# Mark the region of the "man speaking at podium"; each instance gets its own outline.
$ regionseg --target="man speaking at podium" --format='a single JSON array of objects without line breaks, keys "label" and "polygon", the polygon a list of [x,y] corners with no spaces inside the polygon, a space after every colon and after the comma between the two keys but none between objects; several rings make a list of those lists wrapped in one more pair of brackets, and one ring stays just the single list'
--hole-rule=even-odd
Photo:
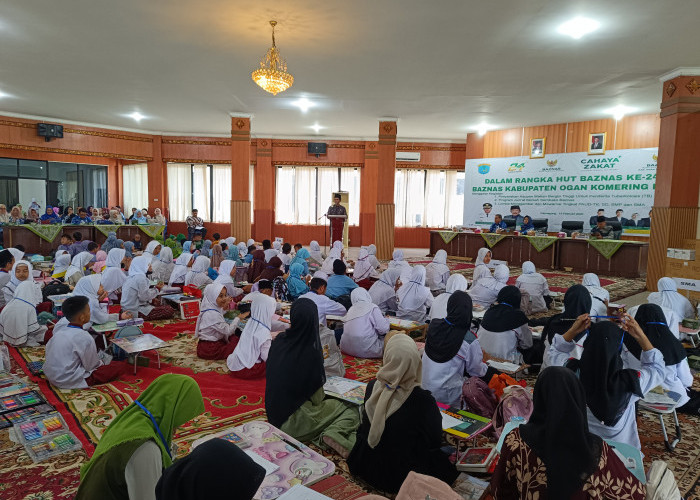
[{"label": "man speaking at podium", "polygon": [[344,225],[347,218],[347,213],[344,206],[340,205],[341,199],[340,194],[336,193],[333,199],[334,204],[329,207],[327,211],[327,215],[330,220],[330,237],[331,245],[336,241],[343,241],[343,235]]}]

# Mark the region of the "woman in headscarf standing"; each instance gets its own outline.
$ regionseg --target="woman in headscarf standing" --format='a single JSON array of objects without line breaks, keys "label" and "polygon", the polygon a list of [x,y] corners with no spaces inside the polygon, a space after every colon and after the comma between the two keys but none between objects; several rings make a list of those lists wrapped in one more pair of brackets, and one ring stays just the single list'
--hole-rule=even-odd
[{"label": "woman in headscarf standing", "polygon": [[560,367],[549,367],[541,373],[534,390],[534,409],[527,423],[513,430],[506,435],[497,466],[491,480],[491,490],[495,500],[507,500],[517,498],[579,499],[592,498],[627,498],[631,500],[644,500],[645,488],[620,460],[613,448],[590,430],[587,419],[586,396],[582,384],[571,371]]},{"label": "woman in headscarf standing", "polygon": [[[591,295],[592,301],[592,306],[590,314],[594,316],[597,315],[603,316],[607,315],[607,308],[609,300],[609,292],[602,287],[598,276],[593,273],[585,273],[582,279],[582,284],[588,291]],[[597,322],[597,319],[593,318],[594,322]]]},{"label": "woman in headscarf standing", "polygon": [[290,313],[290,328],[276,337],[271,346],[267,363],[265,402],[266,411],[269,422],[302,442],[312,442],[317,445],[330,447],[346,458],[355,443],[355,433],[360,421],[356,405],[332,398],[326,399],[323,389],[326,379],[323,355],[319,333],[319,318],[316,304],[311,299],[299,299],[293,303]]},{"label": "woman in headscarf standing", "polygon": [[522,274],[516,280],[515,286],[520,290],[528,293],[531,305],[532,313],[547,312],[549,304],[552,300],[550,296],[550,292],[546,278],[541,274],[537,272],[534,263],[527,261],[522,264]]},{"label": "woman in headscarf standing", "polygon": [[387,269],[381,274],[380,279],[375,282],[370,289],[369,293],[372,298],[373,303],[377,305],[382,313],[394,313],[398,307],[398,300],[396,294],[399,288],[398,283],[400,276],[400,270],[396,269]]},{"label": "woman in headscarf standing", "polygon": [[448,279],[445,292],[435,297],[430,312],[430,319],[441,319],[447,317],[447,304],[452,294],[457,291],[466,291],[469,285],[467,280],[462,274],[453,274]]},{"label": "woman in headscarf standing", "polygon": [[[569,288],[565,294],[563,302],[564,304],[564,310],[562,313],[552,316],[545,325],[542,336],[544,347],[543,359],[541,369],[547,368],[551,363],[549,353],[556,334],[562,335],[568,331],[576,319],[583,314],[589,313],[592,306],[592,300],[590,294],[584,286],[576,284]],[[574,340],[576,347],[570,352],[571,358],[580,359],[583,352],[583,345],[588,332],[587,330],[583,330]]]},{"label": "woman in headscarf standing", "polygon": [[527,316],[520,309],[521,293],[515,286],[507,286],[500,290],[496,299],[497,303],[491,306],[486,312],[479,328],[477,335],[482,349],[491,356],[500,358],[520,365],[523,358],[523,352],[527,357],[527,352],[533,345],[532,334],[528,326]]},{"label": "woman in headscarf standing", "polygon": [[444,250],[438,250],[434,256],[433,261],[426,266],[426,284],[435,296],[445,291],[447,282],[450,276],[450,270],[446,264],[447,258],[447,252]]},{"label": "woman in headscarf standing", "polygon": [[198,340],[197,349],[197,356],[203,359],[216,360],[226,359],[234,350],[240,340],[234,334],[240,323],[240,320],[246,317],[246,313],[239,315],[229,325],[225,320],[223,314],[228,308],[231,298],[227,295],[226,287],[222,284],[212,283],[205,288],[198,318],[195,329],[195,336]]},{"label": "woman in headscarf standing", "polygon": [[134,258],[130,266],[127,280],[123,283],[121,302],[122,310],[129,311],[133,317],[140,317],[147,321],[167,319],[173,317],[175,313],[174,309],[167,305],[153,306],[152,302],[157,296],[159,291],[163,285],[159,284],[152,288],[150,286],[150,282],[146,274],[149,270],[151,258],[146,256],[142,256]]},{"label": "woman in headscarf standing", "polygon": [[398,318],[421,322],[425,321],[427,308],[430,307],[433,301],[433,297],[429,289],[425,285],[425,269],[422,265],[418,265],[412,268],[410,280],[403,284],[397,293],[398,303],[397,316]]},{"label": "woman in headscarf standing", "polygon": [[153,381],[135,401],[118,414],[103,433],[92,457],[81,469],[81,481],[75,500],[91,500],[99,498],[105,500],[121,500],[127,498],[154,498],[155,489],[164,469],[173,463],[172,443],[175,430],[205,411],[201,390],[193,378],[178,374],[164,374]]},{"label": "woman in headscarf standing", "polygon": [[272,340],[271,333],[273,316],[276,310],[276,301],[271,297],[260,293],[251,303],[250,316],[241,334],[238,344],[228,357],[226,363],[232,377],[242,379],[251,379],[265,377],[266,363]]},{"label": "woman in headscarf standing", "polygon": [[677,283],[671,278],[667,277],[663,277],[659,279],[657,284],[658,292],[651,293],[647,299],[648,303],[653,303],[668,309],[674,311],[679,318],[693,318],[695,315],[693,307],[689,300],[677,291]]},{"label": "woman in headscarf standing", "polygon": [[472,312],[472,300],[465,291],[456,291],[449,298],[446,318],[431,320],[428,330],[423,358],[423,374],[422,387],[430,392],[439,402],[459,408],[465,372],[472,376],[483,377],[489,368],[483,361],[483,354],[480,342],[471,330]]},{"label": "woman in headscarf standing", "polygon": [[498,264],[495,269],[493,277],[487,276],[480,278],[476,284],[473,282],[469,292],[474,303],[483,307],[489,307],[495,302],[500,290],[506,286],[509,278],[509,268],[503,264]]},{"label": "woman in headscarf standing", "polygon": [[123,285],[127,278],[127,275],[123,269],[126,258],[126,253],[124,249],[118,248],[114,248],[109,251],[106,262],[106,267],[102,274],[101,283],[111,299],[116,301]]},{"label": "woman in headscarf standing", "polygon": [[377,305],[372,302],[372,298],[366,289],[359,287],[350,292],[352,305],[346,314],[343,321],[344,325],[343,334],[341,338],[340,347],[343,353],[362,358],[382,358],[383,352],[385,335],[389,332],[390,324]]},{"label": "woman in headscarf standing", "polygon": [[356,443],[347,460],[350,472],[370,484],[373,488],[391,493],[396,493],[410,471],[435,477],[449,484],[453,483],[459,474],[442,449],[442,418],[433,396],[421,387],[422,374],[421,359],[414,341],[406,335],[399,334],[389,338],[384,352],[383,365],[377,373],[377,379],[369,383],[366,390],[362,422],[357,432]]}]

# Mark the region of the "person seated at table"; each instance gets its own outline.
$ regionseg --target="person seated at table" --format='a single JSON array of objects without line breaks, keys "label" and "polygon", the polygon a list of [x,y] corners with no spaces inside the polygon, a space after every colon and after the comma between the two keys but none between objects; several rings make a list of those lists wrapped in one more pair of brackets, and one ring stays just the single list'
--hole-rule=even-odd
[{"label": "person seated at table", "polygon": [[450,272],[449,268],[446,264],[447,258],[447,252],[441,249],[437,251],[431,263],[426,266],[426,284],[434,295],[436,295],[445,291],[447,282],[450,276]]},{"label": "person seated at table", "polygon": [[526,234],[530,232],[535,232],[535,228],[531,218],[528,214],[523,217],[523,221],[520,228],[521,233]]},{"label": "person seated at table", "polygon": [[492,275],[490,269],[486,266],[491,262],[492,256],[491,251],[487,247],[483,247],[479,249],[475,262],[475,266],[472,279],[471,288],[475,286],[481,278],[486,277],[491,277]]},{"label": "person seated at table", "polygon": [[498,264],[495,269],[493,276],[487,276],[480,278],[478,283],[470,288],[469,293],[474,303],[487,308],[491,306],[495,301],[500,290],[506,286],[509,278],[509,268],[503,264]]},{"label": "person seated at table", "polygon": [[89,302],[90,312],[90,321],[87,327],[88,328],[93,324],[103,324],[112,321],[116,321],[120,319],[127,319],[132,318],[132,314],[127,311],[120,313],[110,313],[101,307],[100,302],[104,301],[108,294],[101,282],[102,277],[99,273],[80,278],[73,291],[73,296],[82,296],[87,298]]},{"label": "person seated at table", "polygon": [[540,373],[533,395],[534,409],[527,423],[515,428],[506,435],[498,462],[490,483],[494,500],[521,498],[577,499],[590,498],[627,498],[631,500],[641,500],[645,498],[645,488],[620,459],[613,448],[590,429],[587,417],[586,396],[582,383],[571,371],[561,367],[550,367]]},{"label": "person seated at table", "polygon": [[224,439],[216,438],[201,443],[188,454],[165,469],[155,488],[155,500],[164,500],[221,499],[231,495],[231,485],[235,485],[235,497],[240,500],[252,500],[266,476],[266,471],[238,446]]},{"label": "person seated at table", "polygon": [[331,299],[326,296],[327,281],[319,276],[320,271],[317,271],[309,284],[310,291],[300,296],[299,298],[306,298],[312,300],[317,306],[320,325],[327,326],[326,315],[344,316],[347,311],[344,305]]},{"label": "person seated at table", "polygon": [[354,282],[368,290],[372,285],[373,281],[379,278],[379,274],[372,264],[369,258],[369,254],[367,249],[364,248],[360,249],[358,258],[355,264],[352,278]]},{"label": "person seated at table", "polygon": [[381,358],[383,353],[385,335],[390,331],[390,324],[377,305],[372,302],[372,298],[367,290],[360,287],[353,290],[351,294],[352,305],[345,315],[343,322],[343,332],[340,344],[341,351],[346,354],[361,358]]},{"label": "person seated at table", "polygon": [[658,292],[653,292],[648,296],[647,301],[668,309],[676,313],[679,318],[695,318],[695,313],[693,307],[689,300],[677,291],[677,285],[674,279],[667,277],[661,277],[657,283]]},{"label": "person seated at table", "polygon": [[142,238],[140,232],[139,232],[134,233],[131,243],[132,241],[133,245],[133,249],[136,251],[140,251],[143,249]]},{"label": "person seated at table", "polygon": [[234,333],[239,328],[240,320],[247,317],[249,313],[243,313],[236,317],[231,323],[227,323],[223,315],[229,308],[231,298],[228,294],[225,285],[218,283],[214,283],[206,286],[203,295],[199,314],[195,328],[195,336],[198,340],[197,349],[197,356],[202,359],[213,360],[224,360],[233,352],[239,341],[238,337]]},{"label": "person seated at table", "polygon": [[73,207],[69,206],[67,207],[66,207],[63,214],[62,215],[62,223],[65,224],[71,224],[72,220],[75,215],[73,208]]},{"label": "person seated at table", "polygon": [[426,270],[421,264],[413,267],[409,280],[397,291],[398,307],[396,317],[419,322],[425,322],[427,309],[432,305],[433,297],[429,288],[425,286],[425,280]]},{"label": "person seated at table", "polygon": [[91,500],[100,498],[127,499],[155,499],[155,490],[163,471],[173,463],[171,446],[176,429],[204,412],[205,408],[200,388],[195,380],[185,375],[169,373],[157,378],[129,405],[112,420],[102,435],[91,459],[81,468],[81,480],[75,500]]},{"label": "person seated at table", "polygon": [[124,249],[118,248],[114,248],[109,251],[105,264],[106,266],[101,276],[101,283],[109,297],[113,301],[117,301],[118,296],[121,292],[122,287],[127,278],[125,267],[128,271],[128,264]]},{"label": "person seated at table", "polygon": [[357,432],[356,442],[347,460],[350,472],[376,489],[395,494],[410,471],[435,477],[449,484],[453,483],[459,473],[441,448],[443,440],[442,417],[435,400],[429,391],[421,388],[421,358],[413,340],[405,334],[396,334],[386,342],[382,366],[377,373],[377,377],[367,385],[361,423]]},{"label": "person seated at table", "polygon": [[10,213],[9,222],[11,224],[24,224],[25,219],[24,218],[22,211],[19,207],[20,206],[15,206],[11,209]]},{"label": "person seated at table", "polygon": [[496,302],[485,313],[477,334],[482,350],[492,356],[517,364],[521,364],[523,357],[527,358],[528,351],[533,345],[532,334],[528,326],[527,316],[520,310],[521,292],[514,286],[506,286],[498,292]]},{"label": "person seated at table", "polygon": [[162,212],[160,208],[155,208],[154,211],[154,215],[153,217],[148,219],[148,220],[150,224],[159,225],[166,225],[166,220],[164,216],[163,217]]},{"label": "person seated at table", "polygon": [[597,223],[595,227],[592,228],[590,233],[592,238],[601,239],[615,239],[614,231],[612,227],[607,225],[605,217],[599,216],[597,219]]},{"label": "person seated at table", "polygon": [[33,208],[29,208],[27,215],[25,216],[24,223],[26,224],[30,224],[34,223],[35,224],[40,222],[40,216],[36,209]]},{"label": "person seated at table", "polygon": [[[543,359],[541,370],[551,365],[550,347],[554,341],[556,335],[562,335],[570,329],[574,321],[583,314],[590,314],[592,306],[592,301],[591,296],[584,286],[577,284],[569,288],[566,292],[563,300],[564,308],[563,312],[550,317],[544,327],[542,335],[542,340],[544,347]],[[584,330],[574,338],[576,346],[570,353],[570,357],[574,359],[580,359],[583,349],[584,344],[588,331]]]},{"label": "person seated at table", "polygon": [[348,299],[351,292],[359,286],[346,274],[347,268],[345,264],[342,260],[338,259],[333,264],[333,275],[329,276],[327,283],[326,295],[332,299],[339,301],[339,299],[344,298]]},{"label": "person seated at table", "polygon": [[47,206],[45,213],[40,216],[40,221],[45,224],[57,224],[61,223],[60,217],[56,214],[51,206]]},{"label": "person seated at table", "polygon": [[447,315],[447,305],[450,298],[455,291],[466,291],[469,285],[467,280],[462,274],[452,274],[447,281],[445,292],[437,296],[433,301],[430,311],[430,320],[437,319],[444,319]]},{"label": "person seated at table", "polygon": [[[625,312],[622,324],[624,331],[613,322],[607,321],[591,324],[588,313],[580,316],[564,335],[555,335],[553,344],[549,349],[552,366],[565,366],[576,372],[583,385],[588,409],[587,414],[589,427],[593,433],[605,439],[624,443],[641,450],[636,419],[635,403],[648,392],[662,383],[665,377],[665,365],[662,353],[653,346],[635,319]],[[640,370],[624,369],[620,353],[624,335],[631,335],[640,346],[642,351],[640,356],[641,366]],[[571,359],[570,354],[576,346],[574,338],[587,329],[590,331],[586,339],[580,360]]]},{"label": "person seated at table", "polygon": [[289,294],[292,300],[294,300],[310,291],[308,283],[312,276],[303,277],[303,265],[295,261],[290,267],[289,275],[286,281]]},{"label": "person seated at table", "polygon": [[550,292],[546,278],[541,274],[537,272],[534,263],[527,261],[522,264],[522,274],[516,279],[515,286],[521,291],[528,292],[532,313],[546,312],[551,301]]},{"label": "person seated at table", "polygon": [[398,306],[398,301],[396,293],[400,287],[400,269],[393,268],[385,270],[377,281],[372,286],[369,290],[369,293],[372,298],[372,302],[379,307],[380,311],[384,314],[389,313],[395,313]]},{"label": "person seated at table", "polygon": [[91,241],[83,239],[82,233],[78,231],[75,231],[72,236],[73,242],[70,246],[68,250],[72,257],[74,257],[81,252],[86,251],[88,246]]},{"label": "person seated at table", "polygon": [[189,271],[185,276],[184,285],[187,286],[194,286],[198,288],[211,284],[213,281],[207,274],[210,264],[210,258],[200,255],[195,260]]},{"label": "person seated at table", "polygon": [[219,267],[219,274],[213,283],[222,285],[226,288],[228,296],[232,298],[236,298],[244,294],[244,290],[235,286],[233,279],[236,273],[236,265],[234,261],[228,260],[224,260]]},{"label": "person seated at table", "polygon": [[262,294],[254,298],[251,304],[250,316],[240,336],[238,343],[233,351],[226,359],[226,363],[232,377],[242,379],[255,379],[265,377],[266,362],[272,341],[271,333],[273,316],[276,310],[276,301],[271,297]]},{"label": "person seated at table", "polygon": [[312,240],[309,246],[309,250],[310,258],[314,261],[309,263],[317,267],[323,265],[325,258],[322,253],[321,248],[317,240]]},{"label": "person seated at table", "polygon": [[482,377],[487,374],[488,367],[484,362],[484,356],[480,342],[471,330],[472,314],[472,300],[465,291],[455,291],[449,298],[447,306],[447,314],[445,318],[431,320],[426,337],[425,349],[422,357],[423,373],[422,388],[429,391],[438,402],[459,408],[461,399],[465,373],[477,377]]},{"label": "person seated at table", "polygon": [[399,249],[395,249],[392,255],[392,260],[388,264],[388,268],[392,269],[395,268],[399,270],[400,276],[402,282],[408,282],[412,271],[412,266],[408,262],[404,260],[404,255],[403,250]]},{"label": "person seated at table", "polygon": [[[598,315],[603,316],[607,315],[607,310],[609,299],[609,292],[604,288],[601,285],[599,277],[593,273],[585,273],[582,279],[582,284],[588,291],[591,295],[592,301],[592,305],[590,314],[594,316]],[[599,321],[595,318],[591,319],[595,322]]]},{"label": "person seated at table", "polygon": [[63,281],[71,261],[70,254],[65,250],[56,250],[56,256],[51,273],[51,279]]},{"label": "person seated at table", "polygon": [[160,250],[157,256],[152,261],[152,278],[157,281],[168,283],[174,267],[173,256],[172,249],[166,246]]},{"label": "person seated at table", "polygon": [[65,278],[65,282],[71,286],[75,286],[81,277],[85,276],[85,269],[93,259],[95,256],[91,253],[87,251],[83,251],[74,256],[69,267],[66,271]]},{"label": "person seated at table", "polygon": [[496,214],[494,218],[494,222],[489,228],[486,232],[495,233],[501,233],[507,231],[507,226],[503,219],[501,214]]},{"label": "person seated at table", "polygon": [[151,240],[146,246],[143,255],[151,257],[152,262],[157,261],[157,255],[161,252],[162,246],[157,240]]},{"label": "person seated at table", "polygon": [[305,276],[309,275],[309,263],[310,255],[309,251],[303,248],[300,248],[294,257],[290,262],[290,269],[291,271],[291,266],[298,263],[302,268],[301,275]]},{"label": "person seated at table", "polygon": [[605,213],[604,209],[600,208],[599,208],[596,215],[590,217],[589,222],[590,227],[594,227],[597,225],[599,216],[600,217],[605,217]]},{"label": "person seated at table", "polygon": [[0,340],[16,347],[21,347],[25,346],[32,347],[44,342],[48,327],[38,324],[36,307],[41,301],[41,295],[32,281],[25,280],[18,283],[12,297],[8,300],[6,295],[6,304],[0,313]]},{"label": "person seated at table", "polygon": [[73,216],[69,224],[75,225],[86,224],[91,224],[93,220],[89,217],[85,208],[79,206],[78,214]]},{"label": "person seated at table", "polygon": [[[693,385],[693,376],[688,365],[686,349],[670,330],[661,307],[655,304],[642,304],[638,308],[634,317],[653,346],[660,351],[663,357],[665,366],[665,377],[662,386],[665,390],[674,392],[681,395],[676,407],[684,406],[690,400],[687,389]],[[624,337],[624,346],[621,353],[624,367],[637,370],[641,369],[641,356],[642,352],[640,344],[628,336]]]},{"label": "person seated at table", "polygon": [[175,313],[174,309],[167,305],[152,306],[152,301],[157,297],[159,290],[164,286],[161,282],[151,289],[150,285],[150,281],[146,275],[150,267],[150,257],[140,256],[133,259],[130,265],[128,276],[122,287],[121,306],[123,311],[129,311],[133,317],[138,317],[142,318],[146,321],[151,321],[169,319],[173,317]]}]

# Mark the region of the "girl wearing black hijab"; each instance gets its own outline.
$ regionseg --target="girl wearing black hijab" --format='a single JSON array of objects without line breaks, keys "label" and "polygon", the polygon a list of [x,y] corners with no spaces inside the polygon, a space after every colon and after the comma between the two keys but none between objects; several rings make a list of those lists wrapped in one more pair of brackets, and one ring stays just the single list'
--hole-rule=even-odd
[{"label": "girl wearing black hijab", "polygon": [[561,367],[549,367],[541,373],[534,390],[534,409],[527,424],[521,425],[506,436],[498,463],[491,481],[491,489],[495,500],[518,498],[536,498],[560,500],[599,498],[626,498],[640,500],[645,498],[645,490],[637,478],[628,470],[608,444],[588,429],[586,398],[582,384],[571,370]]},{"label": "girl wearing black hijab", "polygon": [[[679,340],[674,336],[667,325],[664,313],[660,306],[653,304],[644,304],[639,306],[634,318],[645,333],[652,345],[662,353],[665,366],[665,378],[662,385],[664,389],[678,393],[681,397],[678,403],[679,407],[685,405],[690,399],[686,390],[692,386],[693,378],[688,365],[686,352]],[[625,367],[638,370],[642,367],[640,360],[642,352],[641,346],[627,335],[624,340],[624,346],[621,355]]]},{"label": "girl wearing black hijab", "polygon": [[211,439],[198,446],[187,456],[175,462],[164,471],[156,486],[156,500],[203,500],[234,497],[241,500],[252,500],[255,494],[265,477],[265,470],[257,464],[237,446],[223,439]]},{"label": "girl wearing black hijab", "polygon": [[499,358],[518,364],[522,361],[521,351],[528,351],[533,345],[532,335],[528,325],[528,318],[520,309],[521,292],[516,286],[506,286],[499,291],[496,304],[492,305],[486,312],[477,333],[482,349],[491,356]]},{"label": "girl wearing black hijab", "polygon": [[[555,336],[549,353],[552,365],[569,367],[577,373],[583,385],[588,409],[588,424],[592,432],[605,439],[625,443],[641,449],[635,413],[635,402],[643,397],[649,391],[664,382],[665,367],[662,353],[653,346],[635,319],[626,313],[621,319],[622,329],[612,322],[605,321],[591,325],[589,315],[583,313],[565,334]],[[642,351],[640,356],[641,366],[639,370],[624,369],[620,353],[623,347],[624,337],[631,335],[640,346]],[[575,337],[589,328],[581,360],[570,359],[570,353],[576,348]]]},{"label": "girl wearing black hijab", "polygon": [[267,358],[265,404],[268,420],[273,425],[302,442],[313,442],[318,445],[325,444],[346,458],[354,445],[356,430],[359,424],[359,413],[356,405],[335,399],[324,399],[323,385],[326,380],[323,355],[319,333],[318,308],[312,300],[300,298],[293,303],[290,313],[290,327],[273,341]]},{"label": "girl wearing black hijab", "polygon": [[437,401],[451,406],[459,406],[465,372],[472,376],[482,377],[486,374],[488,366],[483,362],[483,355],[479,341],[470,330],[472,318],[472,299],[465,291],[455,291],[450,297],[447,304],[447,316],[443,319],[433,319],[428,328],[425,349],[422,359],[423,367],[422,388],[431,392]]}]

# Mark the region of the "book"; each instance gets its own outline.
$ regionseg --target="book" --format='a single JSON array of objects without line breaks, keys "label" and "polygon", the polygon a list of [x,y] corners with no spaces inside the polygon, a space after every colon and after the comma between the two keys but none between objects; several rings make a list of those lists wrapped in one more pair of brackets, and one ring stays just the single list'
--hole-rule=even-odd
[{"label": "book", "polygon": [[459,437],[466,438],[479,434],[492,425],[490,419],[451,407],[445,409],[441,407],[442,419],[442,426],[444,431]]},{"label": "book", "polygon": [[118,338],[112,339],[112,343],[119,347],[129,354],[146,351],[149,350],[158,349],[167,345],[167,343],[151,334],[144,334],[128,337]]},{"label": "book", "polygon": [[243,449],[251,446],[251,443],[241,436],[241,435],[234,432],[230,432],[219,437],[234,444]]},{"label": "book", "polygon": [[457,470],[463,471],[480,472],[486,472],[490,466],[497,453],[496,447],[479,447],[477,448],[468,448],[460,457],[456,465]]},{"label": "book", "polygon": [[335,376],[327,377],[327,380],[323,387],[326,394],[355,404],[362,405],[364,401],[367,383]]},{"label": "book", "polygon": [[330,500],[330,498],[307,487],[300,484],[296,484],[280,496],[279,495],[278,500]]},{"label": "book", "polygon": [[516,373],[523,368],[519,365],[505,361],[498,361],[491,359],[487,360],[487,364],[497,370],[507,373]]},{"label": "book", "polygon": [[401,319],[394,317],[387,317],[390,323],[391,328],[392,327],[404,329],[411,329],[423,326],[422,324],[415,321]]},{"label": "book", "polygon": [[453,485],[453,490],[466,500],[479,500],[489,486],[488,482],[469,475],[464,473],[461,473]]}]

